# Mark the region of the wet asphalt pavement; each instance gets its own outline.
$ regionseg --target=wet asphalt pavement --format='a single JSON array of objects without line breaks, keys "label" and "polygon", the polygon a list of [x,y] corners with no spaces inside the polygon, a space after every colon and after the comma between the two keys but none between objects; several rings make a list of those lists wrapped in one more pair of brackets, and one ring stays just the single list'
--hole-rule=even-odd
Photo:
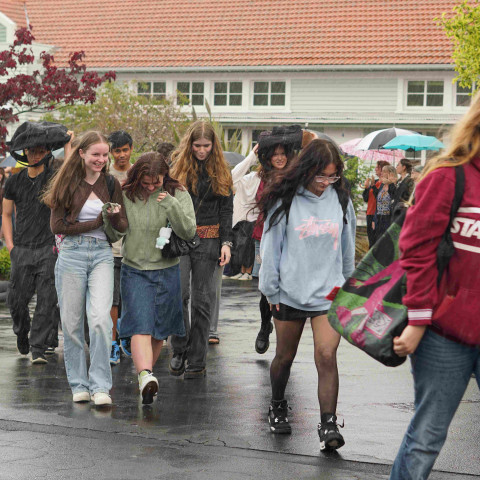
[{"label": "wet asphalt pavement", "polygon": [[[287,389],[287,397],[292,408],[290,419],[293,432],[288,436],[275,436],[269,432],[266,417],[270,397],[269,368],[275,346],[274,333],[270,350],[263,356],[255,352],[254,343],[259,326],[257,282],[224,281],[220,325],[221,345],[209,347],[206,378],[192,381],[168,375],[169,346],[165,347],[155,370],[160,386],[158,398],[152,406],[141,406],[133,363],[123,356],[121,363],[113,368],[113,407],[97,408],[88,404],[72,404],[60,347],[47,365],[31,365],[29,358],[18,355],[8,310],[0,304],[0,479],[132,479],[284,479],[385,480],[412,413],[413,390],[408,363],[394,369],[383,367],[342,340],[338,354],[340,376],[339,417],[345,420],[344,436],[347,444],[337,453],[326,456],[320,453],[316,428],[319,418],[311,328],[306,327]],[[480,394],[473,378],[452,425],[449,437],[430,479],[480,479]]]}]

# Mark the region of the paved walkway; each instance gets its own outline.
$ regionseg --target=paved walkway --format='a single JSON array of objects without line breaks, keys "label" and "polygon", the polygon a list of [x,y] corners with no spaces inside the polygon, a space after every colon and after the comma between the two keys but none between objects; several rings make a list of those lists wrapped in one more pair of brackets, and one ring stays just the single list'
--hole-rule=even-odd
[{"label": "paved walkway", "polygon": [[[392,462],[412,413],[412,383],[407,363],[395,369],[385,368],[344,342],[340,346],[338,358],[341,378],[338,414],[345,419],[344,433],[346,444],[338,453],[328,456],[320,454],[316,427],[319,415],[316,397],[316,375],[312,353],[313,343],[309,326],[305,330],[287,391],[292,410],[290,418],[293,431],[292,436],[275,436],[269,432],[266,417],[270,395],[268,370],[274,346],[263,356],[256,354],[253,345],[259,325],[257,309],[258,297],[255,283],[228,281],[224,285],[220,327],[221,344],[209,348],[208,373],[204,380],[185,380],[168,375],[169,348],[165,347],[155,371],[160,383],[159,399],[151,407],[142,407],[138,394],[136,377],[131,359],[122,358],[121,365],[113,367],[113,408],[105,409],[73,404],[66,380],[62,353],[55,355],[46,366],[33,365],[17,353],[7,309],[0,307],[0,479],[89,479],[96,476],[106,479],[246,479],[298,479],[367,480],[386,479]],[[450,436],[431,477],[435,480],[480,478],[480,394],[473,379],[451,428]]]}]

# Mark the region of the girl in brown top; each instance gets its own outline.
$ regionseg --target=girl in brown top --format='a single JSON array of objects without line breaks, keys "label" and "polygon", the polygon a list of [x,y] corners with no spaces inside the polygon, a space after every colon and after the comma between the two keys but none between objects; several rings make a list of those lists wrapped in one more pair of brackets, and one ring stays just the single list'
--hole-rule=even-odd
[{"label": "girl in brown top", "polygon": [[[112,383],[109,359],[112,322],[110,315],[113,293],[113,257],[110,243],[106,236],[103,225],[106,215],[115,229],[121,232],[126,231],[128,225],[124,210],[121,188],[118,181],[105,173],[108,161],[109,144],[106,138],[98,132],[87,132],[79,141],[54,178],[44,196],[44,201],[51,209],[51,228],[53,233],[64,235],[55,269],[55,283],[57,291],[64,337],[64,354],[67,376],[73,395],[73,402],[86,402],[92,399],[96,405],[107,405],[112,403],[109,393]],[[90,366],[88,373],[84,349],[84,318],[87,314],[90,336]]]}]

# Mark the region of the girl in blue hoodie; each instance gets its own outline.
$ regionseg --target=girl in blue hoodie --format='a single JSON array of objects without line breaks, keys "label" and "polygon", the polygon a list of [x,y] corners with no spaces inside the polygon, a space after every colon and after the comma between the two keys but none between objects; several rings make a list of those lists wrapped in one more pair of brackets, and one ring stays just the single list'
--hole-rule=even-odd
[{"label": "girl in blue hoodie", "polygon": [[293,361],[295,357],[306,319],[310,317],[313,334],[315,362],[318,374],[318,397],[320,406],[321,420],[318,426],[321,450],[330,450],[342,447],[345,441],[338,430],[336,414],[338,391],[338,374],[336,356],[340,335],[331,328],[327,320],[327,313],[331,302],[326,298],[333,288],[341,286],[354,269],[355,237],[356,218],[343,175],[343,163],[335,146],[329,141],[316,139],[309,144],[287,169],[278,173],[274,181],[266,187],[259,203],[261,211],[267,218],[261,244],[261,263],[259,287],[270,303],[274,319],[277,341],[276,354],[270,369],[272,397],[268,418],[271,431],[275,433],[291,433],[291,428],[287,416],[288,405],[284,395]]}]

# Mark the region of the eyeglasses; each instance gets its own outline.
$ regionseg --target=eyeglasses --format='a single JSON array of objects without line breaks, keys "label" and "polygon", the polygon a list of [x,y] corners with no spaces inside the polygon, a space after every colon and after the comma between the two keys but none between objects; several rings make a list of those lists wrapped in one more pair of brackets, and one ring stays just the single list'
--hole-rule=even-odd
[{"label": "eyeglasses", "polygon": [[341,177],[337,176],[332,177],[326,176],[315,176],[315,181],[318,182],[324,183],[327,182],[330,184],[332,184],[338,181]]}]

